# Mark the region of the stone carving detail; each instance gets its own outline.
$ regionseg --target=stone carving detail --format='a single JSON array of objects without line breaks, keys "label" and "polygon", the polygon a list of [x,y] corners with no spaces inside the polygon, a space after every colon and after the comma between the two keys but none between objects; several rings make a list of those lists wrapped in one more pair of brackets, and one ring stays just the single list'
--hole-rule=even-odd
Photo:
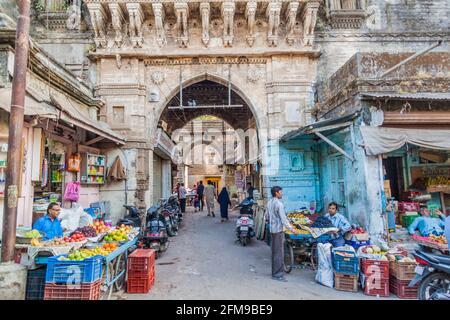
[{"label": "stone carving detail", "polygon": [[188,30],[188,22],[189,10],[188,5],[189,4],[181,2],[183,3],[175,3],[174,5],[177,21],[177,41],[180,47],[187,47],[188,41],[189,41]]},{"label": "stone carving detail", "polygon": [[308,2],[305,9],[303,13],[303,44],[306,46],[312,46],[314,43],[314,31],[317,19],[317,13],[320,6],[320,2],[316,1],[312,2]]},{"label": "stone carving detail", "polygon": [[159,85],[163,83],[165,79],[165,74],[163,72],[159,71],[156,71],[152,73],[151,77],[154,84]]},{"label": "stone carving detail", "polygon": [[122,60],[120,55],[118,54],[116,54],[116,65],[118,69],[120,69],[122,65]]},{"label": "stone carving detail", "polygon": [[258,67],[254,66],[251,66],[248,68],[247,77],[248,82],[255,83],[257,83],[263,77],[263,73]]},{"label": "stone carving detail", "polygon": [[205,46],[207,46],[209,42],[210,38],[209,34],[210,14],[210,6],[209,2],[204,2],[200,4],[200,10],[202,22],[202,41]]},{"label": "stone carving detail", "polygon": [[359,29],[367,16],[365,9],[365,2],[360,0],[360,6],[357,5],[357,0],[327,0],[327,4],[329,9],[329,16],[332,28],[337,29]]},{"label": "stone carving detail", "polygon": [[164,29],[164,22],[165,14],[164,9],[162,3],[152,3],[152,6],[155,17],[155,21],[157,36],[156,40],[158,44],[160,47],[164,46],[167,42]]},{"label": "stone carving detail", "polygon": [[287,22],[288,20],[287,29],[287,35],[286,40],[289,45],[293,45],[295,41],[294,32],[296,21],[297,12],[299,7],[299,2],[290,2],[288,7],[287,14]]},{"label": "stone carving detail", "polygon": [[113,28],[115,32],[115,36],[114,41],[116,45],[120,48],[122,46],[123,42],[123,29],[124,17],[123,12],[119,4],[115,3],[110,3],[108,4],[111,14],[111,20]]},{"label": "stone carving detail", "polygon": [[93,28],[94,32],[94,42],[97,48],[107,47],[106,32],[106,23],[107,17],[106,13],[101,4],[94,3],[87,4],[90,14]]},{"label": "stone carving detail", "polygon": [[129,15],[129,27],[130,39],[134,47],[142,47],[143,41],[142,29],[142,25],[144,20],[144,14],[141,7],[140,3],[128,3],[126,4]]},{"label": "stone carving detail", "polygon": [[223,35],[223,42],[225,47],[231,47],[232,45],[233,40],[234,36],[233,31],[234,24],[235,4],[236,3],[228,1],[222,3],[222,15],[224,24]]},{"label": "stone carving detail", "polygon": [[278,31],[280,23],[281,2],[275,1],[268,3],[268,5],[266,11],[266,15],[269,19],[268,24],[268,42],[269,46],[277,46],[278,44]]},{"label": "stone carving detail", "polygon": [[248,44],[251,47],[253,45],[255,38],[254,34],[255,22],[255,18],[257,7],[257,2],[252,0],[252,1],[247,2],[245,13],[245,16],[248,22],[248,35],[246,39]]}]

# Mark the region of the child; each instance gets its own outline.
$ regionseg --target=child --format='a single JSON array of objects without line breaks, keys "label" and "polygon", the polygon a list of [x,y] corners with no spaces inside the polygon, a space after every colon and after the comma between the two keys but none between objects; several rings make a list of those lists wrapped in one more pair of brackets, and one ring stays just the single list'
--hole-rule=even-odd
[{"label": "child", "polygon": [[200,203],[198,195],[196,193],[194,200],[194,204],[195,212],[197,212],[197,209],[200,210]]}]

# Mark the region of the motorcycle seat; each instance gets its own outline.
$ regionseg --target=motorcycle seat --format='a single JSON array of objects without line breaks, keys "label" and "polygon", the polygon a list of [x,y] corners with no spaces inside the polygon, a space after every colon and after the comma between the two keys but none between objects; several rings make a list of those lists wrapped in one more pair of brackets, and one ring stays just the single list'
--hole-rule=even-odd
[{"label": "motorcycle seat", "polygon": [[450,265],[450,255],[443,255],[439,254],[427,253],[422,252],[422,254],[431,260],[437,261],[442,264]]}]

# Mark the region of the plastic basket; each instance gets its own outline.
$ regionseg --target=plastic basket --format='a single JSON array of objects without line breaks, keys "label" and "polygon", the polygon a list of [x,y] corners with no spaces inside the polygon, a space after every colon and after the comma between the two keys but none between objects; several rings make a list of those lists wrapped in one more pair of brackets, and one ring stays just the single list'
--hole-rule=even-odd
[{"label": "plastic basket", "polygon": [[393,276],[390,276],[389,283],[389,288],[390,292],[398,296],[399,298],[404,299],[417,299],[418,293],[418,288],[419,284],[413,287],[409,288],[408,286],[410,282],[410,280],[400,280]]},{"label": "plastic basket", "polygon": [[100,294],[101,280],[97,280],[96,282],[84,284],[73,285],[49,283],[45,284],[45,293],[44,300],[99,300]]},{"label": "plastic basket", "polygon": [[25,300],[42,300],[44,299],[46,272],[46,268],[39,268],[41,269],[28,270],[27,274],[26,293]]},{"label": "plastic basket", "polygon": [[416,262],[404,262],[393,261],[389,262],[389,271],[390,275],[398,279],[399,280],[411,280],[415,277],[416,273],[415,272],[415,268],[417,264]]},{"label": "plastic basket", "polygon": [[364,258],[362,259],[361,260],[361,270],[364,275],[368,277],[374,274],[378,276],[382,279],[389,279],[389,263],[388,261],[376,260],[368,259]]},{"label": "plastic basket", "polygon": [[342,291],[358,292],[358,275],[352,275],[339,273],[335,272],[334,275],[334,285],[335,289]]},{"label": "plastic basket", "polygon": [[381,296],[388,297],[390,294],[389,281],[389,277],[388,279],[384,279],[374,280],[370,278],[366,278],[365,280],[364,287],[364,293],[365,295],[376,296]]},{"label": "plastic basket", "polygon": [[333,266],[336,273],[352,275],[357,275],[359,271],[359,261],[358,257],[344,257],[339,255],[334,252],[333,252],[332,256]]},{"label": "plastic basket", "polygon": [[144,273],[139,271],[135,271],[129,270],[127,272],[127,277],[128,279],[137,278],[142,278],[155,277],[155,267],[154,264],[151,268]]},{"label": "plastic basket", "polygon": [[155,276],[148,276],[150,277],[142,278],[129,278],[127,281],[127,293],[140,293],[144,294],[149,292],[153,285],[155,280]]},{"label": "plastic basket", "polygon": [[46,278],[47,283],[73,284],[82,283],[92,283],[102,278],[102,272],[103,256],[99,255],[88,258],[81,261],[62,261],[58,260],[59,257],[68,255],[58,255],[60,256],[50,257],[48,260]]},{"label": "plastic basket", "polygon": [[141,276],[147,275],[154,271],[155,257],[155,251],[151,249],[138,249],[128,256],[128,261],[127,270],[129,275],[131,274],[137,276]]},{"label": "plastic basket", "polygon": [[359,248],[359,247],[364,246],[370,245],[370,240],[363,241],[353,240],[346,240],[345,243],[351,246],[356,250],[360,249]]},{"label": "plastic basket", "polygon": [[415,219],[419,217],[418,213],[417,215],[402,215],[401,222],[403,227],[407,228],[412,224]]}]

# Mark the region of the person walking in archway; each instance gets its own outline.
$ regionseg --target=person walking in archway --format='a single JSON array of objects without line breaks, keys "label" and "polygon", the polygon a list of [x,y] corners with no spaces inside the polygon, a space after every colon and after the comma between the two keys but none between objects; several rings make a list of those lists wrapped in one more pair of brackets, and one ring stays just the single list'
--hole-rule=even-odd
[{"label": "person walking in archway", "polygon": [[228,215],[228,207],[231,206],[231,203],[228,191],[227,191],[226,187],[223,187],[218,197],[218,201],[220,205],[221,219],[222,217],[221,222],[224,222],[226,219],[227,221],[229,220]]},{"label": "person walking in archway", "polygon": [[212,181],[208,180],[207,184],[205,187],[205,195],[207,208],[208,212],[208,216],[212,216],[215,217],[214,208],[214,202],[216,198],[216,193],[213,183],[212,185]]},{"label": "person walking in archway", "polygon": [[204,194],[205,186],[203,185],[203,181],[199,181],[199,183],[197,187],[197,195],[199,202],[199,211],[202,211],[203,213],[204,203]]},{"label": "person walking in archway", "polygon": [[187,192],[185,186],[184,188],[184,183],[181,183],[181,184],[178,191],[179,198],[180,204],[180,208],[182,213],[185,213],[186,208],[186,204]]}]

